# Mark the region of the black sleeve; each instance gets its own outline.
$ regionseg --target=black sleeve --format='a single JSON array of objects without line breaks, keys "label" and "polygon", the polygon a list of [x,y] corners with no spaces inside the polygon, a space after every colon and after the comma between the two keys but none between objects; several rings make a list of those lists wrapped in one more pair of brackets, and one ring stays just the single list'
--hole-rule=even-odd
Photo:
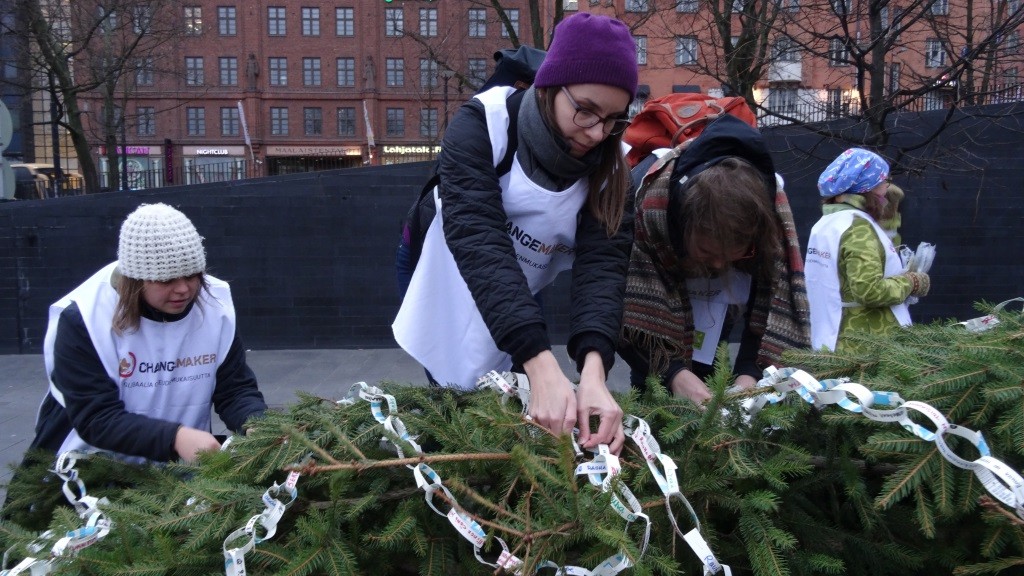
[{"label": "black sleeve", "polygon": [[267,408],[263,397],[257,386],[257,380],[251,368],[247,365],[245,352],[237,332],[226,357],[217,370],[216,381],[212,402],[217,413],[229,429],[237,433],[243,432],[243,426],[250,417],[262,415]]},{"label": "black sleeve", "polygon": [[751,330],[750,325],[750,320],[757,293],[757,280],[752,278],[750,294],[744,315],[744,327],[739,348],[733,370],[734,376],[749,375],[760,381],[763,371],[757,366],[757,356],[764,333]]},{"label": "black sleeve", "polygon": [[63,311],[58,322],[54,351],[53,383],[63,395],[66,413],[72,425],[86,442],[98,448],[157,461],[166,461],[174,457],[173,444],[179,423],[152,418],[127,411],[119,393],[118,384],[110,379],[92,342],[77,306],[73,304]]},{"label": "black sleeve", "polygon": [[633,195],[631,191],[627,196],[626,208],[621,222],[616,232],[610,238],[604,225],[584,207],[576,233],[577,249],[572,270],[570,321],[570,334],[567,351],[577,362],[578,370],[582,370],[583,362],[588,351],[595,350],[601,354],[606,372],[610,370],[614,362],[615,345],[621,328],[626,279],[633,238]]},{"label": "black sleeve", "polygon": [[515,250],[505,228],[507,219],[502,203],[502,198],[483,106],[479,101],[472,100],[461,107],[446,130],[439,159],[440,186],[445,238],[457,265],[498,348],[511,355],[515,363],[520,364],[544,350],[550,349],[550,343],[540,307],[534,299],[517,259]]}]

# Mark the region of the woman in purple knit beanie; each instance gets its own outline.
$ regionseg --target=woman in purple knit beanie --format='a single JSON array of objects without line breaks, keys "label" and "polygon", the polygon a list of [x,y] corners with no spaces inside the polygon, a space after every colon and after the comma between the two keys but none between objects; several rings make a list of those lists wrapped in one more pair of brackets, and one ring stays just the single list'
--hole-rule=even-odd
[{"label": "woman in purple knit beanie", "polygon": [[[631,184],[621,145],[622,133],[628,125],[628,106],[636,95],[638,76],[636,46],[627,26],[614,18],[579,12],[559,23],[533,86],[521,92],[501,85],[482,92],[461,107],[445,130],[438,166],[439,184],[431,203],[439,209],[423,240],[422,250],[393,328],[396,341],[425,367],[435,384],[470,390],[490,370],[526,373],[530,389],[529,416],[557,435],[579,428],[579,442],[588,449],[604,443],[617,453],[623,442],[622,411],[606,387],[621,323],[625,282],[632,236],[632,210],[627,204]],[[561,272],[572,270],[567,351],[579,374],[577,390],[556,359],[537,294]],[[600,426],[591,432],[590,417],[598,417]]]}]

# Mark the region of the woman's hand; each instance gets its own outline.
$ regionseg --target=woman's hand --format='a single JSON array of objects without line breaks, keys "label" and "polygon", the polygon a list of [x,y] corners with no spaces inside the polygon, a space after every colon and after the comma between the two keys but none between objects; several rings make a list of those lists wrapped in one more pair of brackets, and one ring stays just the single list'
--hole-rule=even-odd
[{"label": "woman's hand", "polygon": [[571,432],[576,423],[577,413],[577,401],[571,383],[565,376],[551,351],[544,351],[524,363],[523,366],[530,383],[529,415],[539,424],[557,435]]},{"label": "woman's hand", "polygon": [[710,391],[703,381],[692,372],[684,369],[677,373],[673,378],[670,384],[671,390],[674,396],[687,398],[699,405],[701,405],[712,397]]},{"label": "woman's hand", "polygon": [[[586,356],[577,392],[579,443],[584,448],[592,448],[600,444],[607,444],[612,453],[619,454],[624,443],[623,412],[608,390],[603,362],[599,353],[591,350]],[[590,416],[599,416],[599,428],[593,435],[590,430]]]},{"label": "woman's hand", "polygon": [[195,462],[198,452],[219,450],[221,445],[211,433],[184,426],[180,426],[177,431],[174,443],[174,449],[181,459],[187,462]]},{"label": "woman's hand", "polygon": [[757,381],[754,377],[747,375],[741,375],[736,377],[734,384],[735,387],[742,390],[748,390],[752,389],[757,385]]}]

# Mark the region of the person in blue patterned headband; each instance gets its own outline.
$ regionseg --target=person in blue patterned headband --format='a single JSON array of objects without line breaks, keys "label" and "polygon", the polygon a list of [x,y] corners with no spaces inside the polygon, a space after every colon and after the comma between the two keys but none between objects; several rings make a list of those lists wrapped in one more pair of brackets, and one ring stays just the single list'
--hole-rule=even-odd
[{"label": "person in blue patterned headband", "polygon": [[889,171],[889,164],[877,154],[861,148],[849,148],[832,162],[820,176],[818,182],[819,193],[824,198],[830,198],[844,193],[861,194],[866,193],[888,179]]},{"label": "person in blue patterned headband", "polygon": [[911,323],[907,298],[926,296],[930,288],[930,278],[926,272],[907,271],[889,236],[879,223],[887,202],[889,166],[879,155],[863,149],[850,148],[835,159],[819,177],[818,186],[822,201],[822,217],[813,227],[808,240],[805,267],[810,312],[812,349],[825,348],[843,353],[859,351],[858,347],[867,346],[864,339],[846,337],[850,333],[888,334]]}]

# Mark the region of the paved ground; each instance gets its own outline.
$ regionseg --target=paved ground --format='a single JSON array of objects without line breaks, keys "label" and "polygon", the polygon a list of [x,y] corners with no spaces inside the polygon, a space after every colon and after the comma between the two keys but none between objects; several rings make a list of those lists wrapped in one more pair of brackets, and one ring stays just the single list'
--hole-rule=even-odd
[{"label": "paved ground", "polygon": [[[400,349],[365,349],[361,350],[317,350],[249,351],[248,360],[259,380],[262,391],[270,407],[283,407],[294,401],[296,391],[303,390],[320,396],[341,398],[352,384],[359,381],[377,384],[384,382],[419,385],[425,384],[425,376],[419,365]],[[11,476],[11,466],[18,463],[32,439],[36,411],[46,389],[42,355],[0,355],[0,485],[7,483]],[[609,377],[610,387],[617,392],[628,388],[629,370],[620,359]],[[563,347],[556,347],[555,352],[567,373],[575,375],[575,369],[567,358]],[[0,501],[7,491],[0,486]],[[223,431],[223,425],[218,422],[219,431]]]}]

